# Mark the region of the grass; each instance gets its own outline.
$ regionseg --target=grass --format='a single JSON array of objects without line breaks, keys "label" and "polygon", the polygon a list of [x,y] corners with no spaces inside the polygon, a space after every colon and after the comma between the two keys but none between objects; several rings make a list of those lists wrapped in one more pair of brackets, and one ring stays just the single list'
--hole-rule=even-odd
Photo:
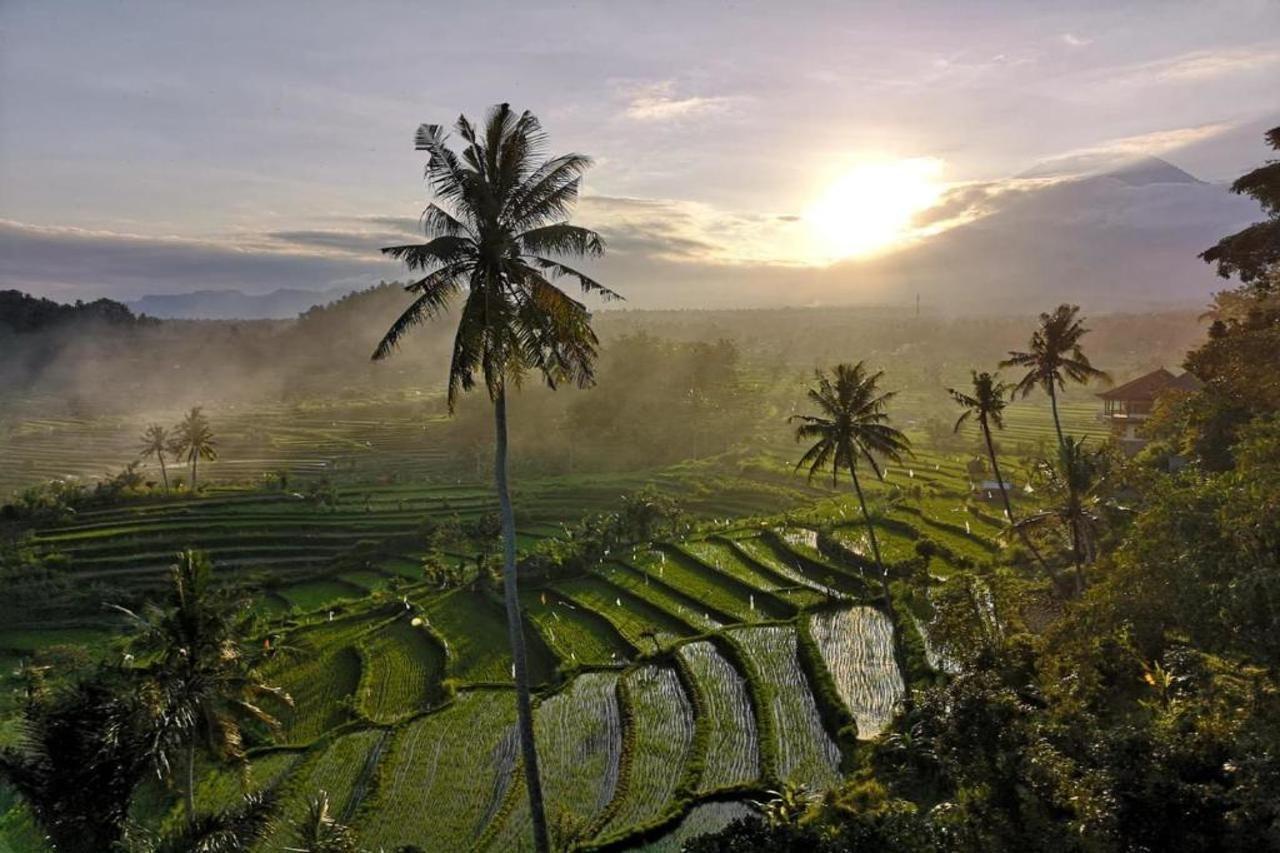
[{"label": "grass", "polygon": [[652,821],[663,813],[673,799],[690,755],[694,734],[694,711],[674,668],[648,665],[628,673],[623,679],[623,694],[627,702],[627,747],[629,760],[619,796],[612,805],[610,818],[599,834],[606,837]]},{"label": "grass", "polygon": [[[610,672],[589,672],[575,678],[568,688],[544,701],[535,712],[535,729],[549,821],[555,825],[573,827],[578,833],[587,834],[613,798],[619,781],[622,747],[621,712],[617,696],[617,674]],[[513,789],[511,807],[505,819],[488,840],[486,849],[497,851],[532,848],[532,833],[527,801],[522,784]]]},{"label": "grass", "polygon": [[524,610],[547,644],[563,662],[573,665],[606,665],[623,663],[633,655],[635,650],[609,621],[593,610],[556,593],[530,591],[522,595]]},{"label": "grass", "polygon": [[698,790],[703,793],[757,781],[760,775],[760,761],[756,726],[744,677],[707,640],[684,644],[678,652],[692,674],[703,704],[703,721],[709,731]]},{"label": "grass", "polygon": [[584,576],[555,583],[555,591],[578,606],[593,610],[609,621],[631,646],[648,651],[653,650],[655,641],[660,647],[695,632],[690,626],[632,592],[616,586],[598,577]]},{"label": "grass", "polygon": [[393,850],[403,845],[417,845],[425,850],[464,849],[477,840],[506,800],[516,763],[514,693],[508,690],[483,689],[459,692],[454,702],[439,712],[419,718],[398,730],[381,769],[376,808],[366,809],[355,824],[363,843],[371,849]]},{"label": "grass", "polygon": [[[429,597],[410,595],[411,600],[421,605],[434,629],[444,637],[449,649],[449,676],[470,683],[510,683],[512,679],[506,622],[501,609],[481,593],[466,589],[460,589]],[[529,642],[529,670],[532,683],[541,684],[549,681],[555,669],[555,659],[541,643]]]},{"label": "grass", "polygon": [[307,758],[305,763],[283,783],[284,799],[279,812],[277,829],[258,849],[265,852],[285,849],[295,837],[297,823],[305,818],[310,800],[323,792],[328,795],[331,811],[335,819],[344,822],[350,821],[369,789],[369,783],[384,752],[388,731],[380,729],[370,729],[341,736],[323,745]]},{"label": "grass", "polygon": [[407,715],[427,709],[431,705],[439,702],[443,694],[441,683],[445,673],[445,653],[423,628],[413,626],[406,614],[366,637],[358,646],[363,664],[359,700],[361,710],[375,722],[392,722]]},{"label": "grass", "polygon": [[904,691],[902,680],[894,660],[891,629],[888,618],[879,610],[867,606],[817,612],[810,618],[809,629],[839,694],[857,724],[859,739],[871,739],[880,734],[890,722],[896,705],[902,698]]},{"label": "grass", "polygon": [[633,848],[633,853],[680,853],[686,842],[705,834],[720,831],[734,821],[756,815],[755,810],[745,803],[734,801],[711,801],[694,806],[672,831],[655,841]]},{"label": "grass", "polygon": [[759,626],[733,629],[730,634],[740,646],[760,679],[759,686],[767,702],[765,712],[771,716],[777,763],[776,772],[780,781],[803,783],[816,788],[827,788],[839,780],[840,751],[824,727],[814,699],[799,663],[794,626]]}]

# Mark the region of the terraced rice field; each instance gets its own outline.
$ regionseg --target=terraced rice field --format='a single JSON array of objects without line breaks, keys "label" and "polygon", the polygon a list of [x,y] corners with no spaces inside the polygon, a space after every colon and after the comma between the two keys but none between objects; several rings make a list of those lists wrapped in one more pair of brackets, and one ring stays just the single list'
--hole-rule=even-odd
[{"label": "terraced rice field", "polygon": [[441,698],[441,685],[445,672],[445,653],[423,628],[412,625],[407,613],[363,638],[357,646],[363,668],[358,700],[362,711],[373,721],[389,723],[408,715],[425,710]]},{"label": "terraced rice field", "polygon": [[809,618],[808,627],[840,695],[856,721],[859,739],[871,739],[879,735],[891,721],[896,704],[901,700],[905,689],[893,657],[892,632],[888,618],[879,610],[868,606],[818,612]]},{"label": "terraced rice field", "polygon": [[442,711],[418,719],[396,731],[383,765],[376,809],[369,810],[356,826],[364,843],[371,848],[392,850],[402,845],[416,844],[426,850],[464,849],[477,840],[506,801],[516,768],[515,699],[511,690],[485,689],[460,692],[454,702]]},{"label": "terraced rice field", "polygon": [[760,763],[757,727],[749,696],[745,677],[730,664],[710,641],[699,641],[681,646],[679,653],[693,678],[703,704],[703,723],[709,727],[703,771],[697,789],[704,793],[727,787],[752,783],[760,778]]},{"label": "terraced rice field", "polygon": [[266,675],[269,682],[281,687],[293,698],[293,707],[282,707],[277,715],[283,726],[281,737],[283,742],[295,744],[311,743],[330,730],[352,719],[350,704],[358,689],[360,681],[360,656],[354,647],[345,645],[300,652],[268,667]]},{"label": "terraced rice field", "polygon": [[679,853],[686,842],[698,836],[722,830],[736,820],[746,818],[756,814],[755,810],[746,803],[733,801],[725,802],[713,801],[697,805],[684,817],[670,833],[656,841],[634,848],[635,853]]},{"label": "terraced rice field", "polygon": [[804,576],[795,577],[786,572],[776,571],[768,565],[757,562],[736,549],[731,543],[716,538],[686,543],[683,549],[699,560],[752,587],[770,592],[800,608],[822,602],[826,598],[821,590],[810,585]]},{"label": "terraced rice field", "polygon": [[705,567],[677,550],[642,553],[637,562],[638,566],[655,574],[656,578],[672,585],[708,606],[707,614],[718,613],[727,615],[728,621],[747,622],[790,617],[794,613],[794,609],[746,584],[724,575],[708,571]]},{"label": "terraced rice field", "polygon": [[294,826],[305,817],[310,800],[322,792],[328,795],[332,814],[338,821],[349,822],[367,793],[379,762],[384,754],[389,731],[370,729],[341,736],[335,739],[316,755],[308,757],[301,767],[287,778],[276,832],[258,848],[262,852],[282,850],[293,841]]},{"label": "terraced rice field", "polygon": [[690,756],[694,732],[694,710],[674,669],[649,665],[630,672],[622,680],[629,711],[628,748],[630,759],[621,792],[611,807],[612,813],[600,834],[607,837],[648,822],[660,816],[672,801]]},{"label": "terraced rice field", "polygon": [[[588,828],[595,823],[613,798],[618,785],[621,766],[622,738],[621,713],[617,695],[617,674],[610,672],[590,672],[577,677],[566,690],[546,700],[535,711],[535,728],[549,820]],[[509,812],[488,841],[486,850],[501,851],[533,847],[527,801],[521,784],[513,789]]]},{"label": "terraced rice field", "polygon": [[[511,683],[512,679],[507,629],[504,615],[498,605],[473,590],[459,589],[440,595],[432,596],[412,595],[410,600],[421,605],[430,623],[446,640],[448,651],[448,675],[468,683]],[[525,630],[528,642],[530,679],[535,684],[547,683],[555,667],[555,659],[543,644],[535,641],[534,631]]]},{"label": "terraced rice field", "polygon": [[864,592],[864,583],[858,578],[850,577],[854,572],[815,569],[812,564],[800,558],[793,552],[761,536],[750,536],[732,540],[732,546],[749,559],[785,577],[793,583],[806,586],[821,593],[821,598],[825,599]]},{"label": "terraced rice field", "polygon": [[[634,567],[611,561],[599,567],[594,572],[609,582],[643,600],[672,617],[690,626],[697,631],[713,630],[721,627],[724,623],[710,614],[705,603],[667,584],[664,576],[659,571]],[[727,620],[731,617],[717,614]]]},{"label": "terraced rice field", "polygon": [[771,716],[777,765],[775,774],[783,781],[797,782],[824,789],[839,780],[840,751],[824,727],[809,685],[799,662],[795,628],[791,626],[758,626],[732,629],[729,633],[742,649],[769,703],[766,712]]},{"label": "terraced rice field", "polygon": [[524,609],[548,646],[562,660],[572,664],[601,665],[621,664],[630,659],[634,650],[608,619],[597,612],[554,593],[550,594],[531,591],[523,594]]},{"label": "terraced rice field", "polygon": [[638,649],[650,650],[667,645],[695,631],[691,626],[639,596],[597,577],[585,576],[555,583],[555,592],[578,607],[590,609],[603,616],[630,645]]}]

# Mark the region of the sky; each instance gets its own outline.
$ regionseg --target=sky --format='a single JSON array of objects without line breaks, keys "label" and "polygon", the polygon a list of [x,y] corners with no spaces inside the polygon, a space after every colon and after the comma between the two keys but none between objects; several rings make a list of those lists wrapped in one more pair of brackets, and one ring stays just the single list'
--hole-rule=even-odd
[{"label": "sky", "polygon": [[419,122],[448,123],[504,100],[541,117],[555,151],[579,151],[595,158],[575,220],[604,232],[612,252],[592,269],[639,307],[698,304],[697,286],[710,281],[730,296],[735,277],[824,265],[921,241],[965,191],[1028,173],[1070,175],[1122,155],[1157,154],[1207,181],[1228,181],[1265,157],[1260,135],[1280,109],[1280,2],[787,2],[373,2],[82,2],[0,0],[0,285],[67,300],[234,288],[248,292],[366,286],[399,273],[376,249],[405,241],[427,200],[412,136]]}]

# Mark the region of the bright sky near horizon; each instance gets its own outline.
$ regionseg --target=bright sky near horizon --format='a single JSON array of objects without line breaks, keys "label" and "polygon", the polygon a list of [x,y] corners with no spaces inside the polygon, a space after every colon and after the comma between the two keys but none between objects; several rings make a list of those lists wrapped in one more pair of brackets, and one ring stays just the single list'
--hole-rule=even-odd
[{"label": "bright sky near horizon", "polygon": [[426,201],[411,133],[421,121],[447,122],[504,100],[541,116],[556,151],[579,150],[596,157],[577,220],[605,231],[617,253],[601,266],[622,288],[654,271],[815,264],[880,252],[916,235],[912,223],[960,187],[1008,179],[1048,160],[1069,172],[1114,155],[1157,154],[1206,180],[1227,180],[1262,159],[1260,132],[1280,107],[1280,4],[1273,2],[713,2],[549,3],[535,2],[83,2],[0,0],[0,285],[65,298],[183,292],[195,289],[359,286],[396,275],[375,248],[402,240]]}]

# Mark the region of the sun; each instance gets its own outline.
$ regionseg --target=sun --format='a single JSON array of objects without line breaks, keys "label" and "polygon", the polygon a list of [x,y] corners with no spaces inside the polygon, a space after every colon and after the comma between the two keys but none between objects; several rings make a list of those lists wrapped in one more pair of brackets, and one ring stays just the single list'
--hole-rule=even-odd
[{"label": "sun", "polygon": [[943,193],[944,187],[940,180],[942,161],[930,157],[865,162],[831,183],[823,194],[810,205],[803,217],[811,232],[819,261],[828,261],[875,254],[903,241],[909,235],[912,221],[916,214],[934,205]]}]

